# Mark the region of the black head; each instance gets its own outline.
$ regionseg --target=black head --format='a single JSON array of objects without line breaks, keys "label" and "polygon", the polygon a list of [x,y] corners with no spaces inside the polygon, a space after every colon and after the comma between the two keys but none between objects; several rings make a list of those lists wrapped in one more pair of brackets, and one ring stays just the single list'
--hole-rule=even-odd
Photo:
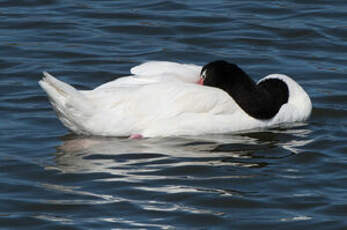
[{"label": "black head", "polygon": [[223,60],[218,60],[209,63],[202,68],[200,76],[203,80],[203,85],[220,88],[225,90],[239,84],[245,85],[250,84],[255,84],[251,82],[253,82],[245,72],[235,64],[229,63]]}]

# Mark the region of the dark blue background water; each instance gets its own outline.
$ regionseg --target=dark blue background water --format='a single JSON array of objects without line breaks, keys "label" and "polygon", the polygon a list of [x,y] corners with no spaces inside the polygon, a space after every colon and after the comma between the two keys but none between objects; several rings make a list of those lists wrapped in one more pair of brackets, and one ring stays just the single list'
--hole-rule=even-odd
[{"label": "dark blue background water", "polygon": [[[338,0],[326,1],[315,0],[241,1],[183,1],[177,0],[161,1],[126,1],[2,0],[0,6],[0,229],[7,229],[242,229],[344,229],[347,224],[347,120],[346,64],[347,42],[347,2]],[[89,89],[128,73],[131,67],[147,60],[165,60],[202,65],[216,59],[224,59],[237,63],[257,80],[270,73],[285,73],[296,79],[310,94],[314,107],[312,117],[307,123],[255,132],[227,135],[136,140],[109,138],[90,138],[71,135],[58,121],[44,93],[37,84],[42,71],[47,71],[81,89]]]}]

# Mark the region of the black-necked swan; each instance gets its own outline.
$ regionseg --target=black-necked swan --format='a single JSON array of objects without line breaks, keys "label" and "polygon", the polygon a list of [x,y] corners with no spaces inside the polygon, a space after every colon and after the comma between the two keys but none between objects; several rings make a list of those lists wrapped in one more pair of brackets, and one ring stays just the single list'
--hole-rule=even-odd
[{"label": "black-necked swan", "polygon": [[270,74],[256,83],[238,66],[224,61],[214,61],[202,67],[196,65],[159,61],[150,61],[134,67],[130,70],[132,75],[120,78],[102,85],[92,90],[77,90],[72,86],[57,79],[44,71],[44,78],[38,82],[47,94],[52,105],[62,123],[74,133],[84,135],[119,136],[125,136],[133,138],[144,137],[186,135],[217,134],[230,133],[243,130],[267,127],[282,123],[304,121],[309,117],[312,109],[310,98],[300,85],[288,76],[280,74]]}]

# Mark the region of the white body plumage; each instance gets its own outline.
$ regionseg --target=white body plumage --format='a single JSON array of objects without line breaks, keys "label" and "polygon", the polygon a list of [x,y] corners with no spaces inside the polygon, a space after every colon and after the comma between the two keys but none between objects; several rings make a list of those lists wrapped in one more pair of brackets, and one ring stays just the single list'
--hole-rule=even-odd
[{"label": "white body plumage", "polygon": [[48,95],[51,102],[59,118],[66,127],[77,134],[109,136],[129,136],[137,133],[145,137],[184,135],[218,134],[271,126],[281,123],[303,121],[307,119],[310,115],[312,107],[310,99],[304,90],[292,79],[287,76],[279,74],[271,74],[258,82],[271,78],[277,78],[285,82],[289,91],[288,103],[284,104],[273,118],[265,120],[256,119],[250,116],[241,109],[231,96],[222,90],[217,88],[199,85],[201,66],[181,64],[171,62],[151,61],[135,67],[131,69],[132,76],[123,77],[104,84],[92,90],[80,91],[46,73],[43,79],[39,83]]}]

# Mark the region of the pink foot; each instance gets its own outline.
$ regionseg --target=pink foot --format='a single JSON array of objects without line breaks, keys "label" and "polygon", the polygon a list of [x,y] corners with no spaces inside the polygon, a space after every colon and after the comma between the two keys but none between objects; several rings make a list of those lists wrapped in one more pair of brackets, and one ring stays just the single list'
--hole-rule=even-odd
[{"label": "pink foot", "polygon": [[129,136],[129,139],[141,139],[144,137],[140,134],[133,134]]}]

